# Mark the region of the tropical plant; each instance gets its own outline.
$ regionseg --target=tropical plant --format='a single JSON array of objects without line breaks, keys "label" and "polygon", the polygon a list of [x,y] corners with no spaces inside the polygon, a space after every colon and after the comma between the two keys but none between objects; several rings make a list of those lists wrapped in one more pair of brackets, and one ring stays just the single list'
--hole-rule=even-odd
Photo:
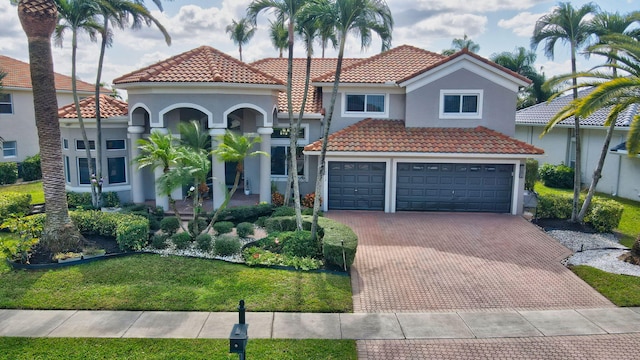
[{"label": "tropical plant", "polygon": [[336,102],[347,36],[351,32],[358,34],[360,38],[361,47],[364,48],[370,45],[373,31],[381,38],[383,52],[391,47],[391,34],[393,26],[393,20],[391,12],[385,1],[381,0],[336,0],[334,1],[315,1],[310,5],[309,14],[317,17],[318,21],[326,25],[331,24],[336,30],[339,40],[339,50],[329,108],[325,115],[323,135],[316,182],[314,207],[311,232],[314,240],[317,235],[318,219],[320,208],[321,191],[325,172],[325,161],[331,122]]},{"label": "tropical plant", "polygon": [[452,48],[443,50],[441,55],[449,56],[461,50],[466,49],[471,52],[476,53],[480,50],[480,46],[471,39],[469,38],[467,34],[464,34],[463,38],[454,38],[451,44]]},{"label": "tropical plant", "polygon": [[[274,11],[277,19],[282,22],[287,21],[288,43],[287,90],[287,106],[290,135],[290,151],[289,164],[291,165],[289,175],[293,182],[294,192],[294,206],[296,209],[296,219],[298,228],[302,229],[301,207],[299,197],[299,187],[297,183],[297,162],[295,161],[297,154],[297,144],[296,140],[299,128],[294,121],[292,97],[293,60],[294,38],[295,25],[303,8],[308,5],[309,0],[253,0],[249,6],[247,12],[248,16],[255,24],[257,16],[260,12],[270,10]],[[287,183],[287,193],[290,187],[290,182]],[[304,112],[304,107],[299,111]]]},{"label": "tropical plant", "polygon": [[[588,3],[577,9],[567,2],[561,2],[551,13],[544,15],[537,20],[531,40],[531,45],[534,50],[540,43],[544,43],[544,50],[547,57],[553,59],[555,46],[558,41],[570,44],[571,70],[572,75],[577,74],[576,63],[576,56],[579,50],[587,44],[592,33],[590,22],[590,17],[598,12],[598,7],[592,3]],[[571,221],[576,222],[578,218],[580,203],[581,177],[581,146],[580,121],[577,113],[574,119],[575,153],[575,164],[573,206]],[[573,100],[578,99],[577,78],[573,77],[572,83],[573,95]]]},{"label": "tropical plant", "polygon": [[284,49],[288,47],[288,31],[284,24],[284,22],[280,21],[274,21],[270,20],[270,38],[273,45],[279,52],[279,57],[282,58]]},{"label": "tropical plant", "polygon": [[60,138],[61,138],[58,114],[58,108],[54,78],[52,54],[50,41],[56,26],[58,11],[54,1],[30,0],[21,0],[18,5],[18,15],[23,28],[27,36],[29,47],[29,58],[34,104],[35,117],[41,154],[41,161],[43,177],[43,187],[46,205],[46,218],[39,245],[53,253],[75,249],[79,246],[82,238],[77,228],[70,218],[67,205]]},{"label": "tropical plant", "polygon": [[319,29],[318,30],[318,39],[320,43],[322,51],[321,56],[323,58],[325,58],[325,51],[330,44],[333,49],[336,49],[338,44],[336,34],[335,28],[329,24],[325,24],[321,22],[318,22]]},{"label": "tropical plant", "polygon": [[256,26],[250,22],[248,18],[244,18],[238,21],[233,19],[231,24],[226,27],[226,32],[230,34],[230,37],[234,44],[238,45],[239,53],[239,58],[242,62],[242,46],[248,43],[254,35],[256,30]]},{"label": "tropical plant", "polygon": [[[152,16],[150,12],[140,0],[98,0],[98,5],[99,13],[102,17],[101,45],[95,85],[95,105],[96,127],[96,158],[97,178],[102,178],[102,127],[100,102],[101,84],[101,78],[106,48],[111,46],[113,39],[113,34],[109,26],[110,22],[115,27],[121,29],[130,24],[132,29],[140,29],[143,23],[149,26],[154,23],[164,36],[167,44],[171,45],[171,39],[166,30],[158,20]],[[102,204],[102,188],[100,185],[97,190],[95,207]]]},{"label": "tropical plant", "polygon": [[[614,127],[619,115],[626,111],[631,107],[640,104],[640,46],[634,38],[621,34],[611,34],[600,37],[600,43],[589,47],[589,53],[608,57],[611,61],[597,67],[591,71],[558,77],[552,80],[557,82],[580,78],[581,82],[573,88],[582,87],[593,87],[592,91],[582,98],[574,100],[551,119],[545,128],[545,133],[551,130],[556,123],[573,116],[586,117],[601,109],[608,109],[607,119],[604,124],[608,129],[597,167],[594,171],[592,182],[583,206],[578,215],[578,221],[582,221],[586,215],[588,204],[592,199],[598,179],[600,178],[613,127]],[[634,113],[627,141],[627,149],[630,156],[636,156],[640,151],[640,115]],[[618,76],[617,71],[625,72],[625,76]],[[604,69],[597,72],[596,69]]]}]

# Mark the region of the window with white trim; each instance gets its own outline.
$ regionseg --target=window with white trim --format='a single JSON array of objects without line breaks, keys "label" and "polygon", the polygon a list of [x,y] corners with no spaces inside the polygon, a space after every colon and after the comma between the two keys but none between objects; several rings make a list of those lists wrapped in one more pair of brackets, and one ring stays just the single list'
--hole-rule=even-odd
[{"label": "window with white trim", "polygon": [[440,118],[459,118],[478,119],[482,117],[482,112],[483,90],[440,90]]},{"label": "window with white trim", "polygon": [[[86,149],[85,144],[83,140],[76,140],[76,150],[84,150]],[[95,150],[95,141],[93,140],[89,140],[90,151],[91,150]]]},{"label": "window with white trim", "polygon": [[[274,178],[286,178],[289,174],[289,165],[288,160],[290,156],[290,151],[289,128],[273,128],[274,131],[271,135],[272,144],[271,149],[271,176]],[[308,157],[303,154],[303,147],[308,144],[308,124],[302,124],[299,130],[296,153],[296,158],[298,170],[298,175],[302,177],[306,177],[308,165]]]},{"label": "window with white trim", "polygon": [[2,143],[3,157],[6,158],[12,158],[17,156],[17,141],[5,141]]},{"label": "window with white trim", "polygon": [[[77,161],[78,166],[77,168],[78,174],[79,184],[85,185],[89,185],[91,182],[91,175],[89,169],[87,158],[78,158]],[[95,158],[91,158],[93,167],[95,170]]]},{"label": "window with white trim", "polygon": [[125,157],[115,157],[107,159],[108,167],[108,184],[119,184],[126,183],[126,162]]},{"label": "window with white trim", "polygon": [[63,149],[68,150],[69,148],[69,144],[68,139],[63,139]]},{"label": "window with white trim", "polygon": [[122,139],[116,139],[112,140],[106,140],[106,149],[109,150],[125,150],[126,148],[126,141]]},{"label": "window with white trim", "polygon": [[11,94],[0,94],[0,114],[13,114],[13,109],[12,98]]},{"label": "window with white trim", "polygon": [[66,183],[71,183],[71,179],[70,162],[69,156],[64,156],[64,163],[65,177]]},{"label": "window with white trim", "polygon": [[356,116],[369,115],[381,117],[385,117],[388,116],[387,102],[388,94],[367,94],[347,93],[343,95],[343,115],[348,116]]}]

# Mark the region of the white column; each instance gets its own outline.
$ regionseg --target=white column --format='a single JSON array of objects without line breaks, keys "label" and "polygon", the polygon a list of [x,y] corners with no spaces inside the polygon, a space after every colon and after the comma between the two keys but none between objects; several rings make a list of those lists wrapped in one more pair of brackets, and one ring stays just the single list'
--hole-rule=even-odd
[{"label": "white column", "polygon": [[[260,155],[260,182],[259,186],[260,198],[260,202],[271,203],[271,160],[269,156]],[[271,135],[273,132],[273,127],[260,127],[257,129],[261,139],[260,147],[262,151],[268,154],[271,154]]]},{"label": "white column", "polygon": [[129,126],[128,129],[129,146],[132,164],[130,173],[131,189],[131,201],[134,203],[144,203],[145,200],[143,179],[141,170],[138,169],[137,163],[133,160],[140,155],[140,151],[138,147],[138,141],[141,137],[144,130],[144,126]]},{"label": "white column", "polygon": [[[212,158],[212,178],[213,208],[218,209],[222,204],[225,198],[227,191],[225,181],[226,174],[225,173],[225,163],[218,160],[215,154]],[[219,142],[217,138],[225,134],[226,129],[221,129],[215,128],[209,130],[209,134],[211,135],[212,149],[217,149]]]},{"label": "white column", "polygon": [[[154,176],[155,180],[154,184],[155,192],[155,198],[156,206],[162,207],[165,210],[169,210],[169,205],[168,196],[160,194],[157,186],[158,180],[163,174],[163,169],[159,167],[155,169]],[[151,128],[151,132],[159,132],[163,134],[168,134],[168,129],[164,128]]]}]

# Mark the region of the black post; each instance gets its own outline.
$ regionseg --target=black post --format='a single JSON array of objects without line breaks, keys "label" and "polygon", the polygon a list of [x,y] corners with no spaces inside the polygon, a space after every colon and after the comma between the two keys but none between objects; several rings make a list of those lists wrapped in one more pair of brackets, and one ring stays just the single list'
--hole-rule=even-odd
[{"label": "black post", "polygon": [[239,323],[241,324],[245,324],[246,319],[245,318],[245,304],[244,300],[240,300],[238,308],[239,314]]}]

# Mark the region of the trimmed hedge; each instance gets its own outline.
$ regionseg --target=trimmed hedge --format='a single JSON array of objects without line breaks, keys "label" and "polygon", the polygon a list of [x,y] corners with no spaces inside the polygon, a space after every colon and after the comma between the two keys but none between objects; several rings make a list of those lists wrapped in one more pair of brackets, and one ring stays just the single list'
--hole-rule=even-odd
[{"label": "trimmed hedge", "polygon": [[22,162],[21,171],[20,175],[24,181],[32,181],[42,179],[41,164],[40,154],[36,154],[36,155],[28,157]]},{"label": "trimmed hedge", "polygon": [[[350,267],[354,262],[357,249],[358,238],[351,228],[343,224],[333,220],[322,217],[318,219],[318,234],[322,240],[322,253],[326,263],[343,267],[345,263],[343,260],[343,248],[342,241],[344,241],[344,249],[346,266]],[[269,233],[273,232],[294,231],[296,227],[295,217],[274,217],[265,220],[265,227]],[[303,226],[304,230],[310,230],[312,217],[310,216],[303,216]]]},{"label": "trimmed hedge", "polygon": [[525,190],[534,191],[535,182],[538,180],[539,174],[539,162],[535,159],[527,159],[526,162],[525,185]]},{"label": "trimmed hedge", "polygon": [[[242,222],[248,222],[253,223],[263,216],[271,216],[274,208],[272,204],[260,204],[256,205],[249,205],[223,209],[218,217],[218,221],[229,221],[238,224]],[[213,215],[211,214],[209,221]]]},{"label": "trimmed hedge", "polygon": [[8,192],[0,194],[0,224],[7,220],[11,214],[21,214],[26,215],[30,213],[31,209],[31,195],[29,194],[14,192]]},{"label": "trimmed hedge", "polygon": [[[624,207],[616,201],[594,196],[589,207],[584,219],[584,222],[590,225],[598,232],[611,232],[619,225]],[[539,218],[564,219],[571,219],[573,196],[570,194],[549,194],[539,196],[536,216]],[[584,197],[581,197],[581,205],[584,201]]]},{"label": "trimmed hedge", "polygon": [[[84,209],[93,209],[92,201],[91,196],[91,192],[67,192],[67,200],[69,209],[74,209],[80,207]],[[103,206],[108,207],[116,207],[120,205],[119,196],[114,192],[102,192],[102,200]]]},{"label": "trimmed hedge", "polygon": [[149,235],[149,220],[143,217],[131,214],[113,213],[108,213],[97,211],[71,211],[70,216],[82,234],[96,234],[106,236],[115,237],[120,249],[123,250],[140,250],[146,245]]},{"label": "trimmed hedge", "polygon": [[18,177],[18,170],[17,163],[11,162],[0,163],[0,185],[13,184],[17,181]]},{"label": "trimmed hedge", "polygon": [[547,163],[542,165],[539,169],[539,176],[540,178],[546,186],[554,188],[570,189],[573,188],[574,182],[574,169],[570,167],[563,164],[557,165],[552,165]]}]

